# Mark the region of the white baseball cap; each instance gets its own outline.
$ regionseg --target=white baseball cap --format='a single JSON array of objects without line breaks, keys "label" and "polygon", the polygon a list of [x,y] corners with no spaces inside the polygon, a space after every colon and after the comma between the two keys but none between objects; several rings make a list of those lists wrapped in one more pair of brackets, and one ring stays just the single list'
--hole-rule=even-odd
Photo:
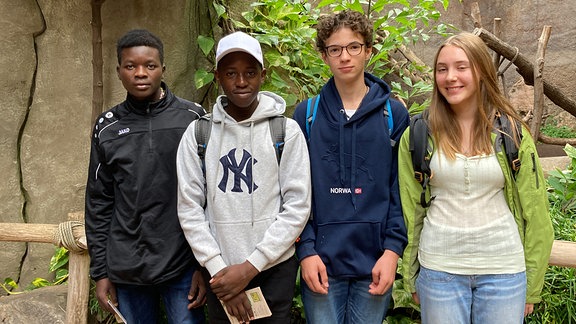
[{"label": "white baseball cap", "polygon": [[238,52],[238,51],[247,53],[251,55],[263,66],[264,66],[262,50],[259,42],[253,37],[245,33],[239,31],[228,35],[224,37],[219,41],[218,46],[216,52],[216,67],[219,61],[226,55],[233,52]]}]

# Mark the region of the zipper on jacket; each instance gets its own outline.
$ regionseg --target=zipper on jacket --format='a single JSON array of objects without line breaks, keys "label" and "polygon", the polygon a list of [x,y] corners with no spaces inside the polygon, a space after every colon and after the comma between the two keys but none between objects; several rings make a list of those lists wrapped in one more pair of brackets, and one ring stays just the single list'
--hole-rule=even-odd
[{"label": "zipper on jacket", "polygon": [[148,120],[149,138],[149,151],[150,153],[153,152],[153,148],[152,129],[152,119],[150,113],[150,103],[147,104],[146,112],[146,116]]},{"label": "zipper on jacket", "polygon": [[538,173],[537,174],[536,170],[535,154],[531,153],[531,156],[533,165],[532,170],[536,180],[536,188],[539,188],[539,184]]}]

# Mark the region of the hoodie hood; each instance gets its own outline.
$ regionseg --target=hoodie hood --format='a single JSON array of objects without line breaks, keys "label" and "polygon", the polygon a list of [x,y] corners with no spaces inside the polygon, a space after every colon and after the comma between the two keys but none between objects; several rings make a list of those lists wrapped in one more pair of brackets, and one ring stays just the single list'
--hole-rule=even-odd
[{"label": "hoodie hood", "polygon": [[264,119],[284,114],[286,108],[286,104],[283,98],[274,93],[266,91],[261,91],[258,95],[258,101],[259,103],[253,114],[245,120],[238,122],[233,119],[226,111],[226,107],[228,106],[228,98],[224,95],[219,96],[213,110],[213,122],[218,123],[246,124],[255,123]]},{"label": "hoodie hood", "polygon": [[364,119],[368,115],[375,110],[381,110],[386,101],[390,96],[391,91],[389,86],[382,80],[369,73],[364,73],[364,81],[370,88],[368,92],[360,104],[359,108],[355,114],[347,121],[345,117],[343,104],[335,84],[333,76],[321,90],[321,101],[325,103],[321,106],[328,108],[325,112],[328,119],[331,123],[338,124],[349,124],[359,120]]}]

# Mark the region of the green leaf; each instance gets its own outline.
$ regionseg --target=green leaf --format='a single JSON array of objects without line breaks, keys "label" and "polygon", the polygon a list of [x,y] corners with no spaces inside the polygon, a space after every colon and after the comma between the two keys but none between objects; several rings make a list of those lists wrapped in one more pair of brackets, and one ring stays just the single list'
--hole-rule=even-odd
[{"label": "green leaf", "polygon": [[51,286],[51,283],[47,280],[43,278],[36,278],[32,281],[31,285],[32,285],[31,289],[41,288],[42,287]]},{"label": "green leaf", "polygon": [[209,56],[210,53],[215,43],[214,38],[200,35],[197,38],[198,45],[202,51],[205,56]]},{"label": "green leaf", "polygon": [[194,75],[194,80],[196,89],[199,89],[210,83],[214,80],[214,74],[203,69],[197,69]]},{"label": "green leaf", "polygon": [[226,11],[226,8],[222,5],[215,1],[214,0],[213,5],[219,19],[221,17],[225,14]]},{"label": "green leaf", "polygon": [[571,159],[576,159],[576,148],[575,148],[569,144],[566,144],[564,148],[564,150]]}]

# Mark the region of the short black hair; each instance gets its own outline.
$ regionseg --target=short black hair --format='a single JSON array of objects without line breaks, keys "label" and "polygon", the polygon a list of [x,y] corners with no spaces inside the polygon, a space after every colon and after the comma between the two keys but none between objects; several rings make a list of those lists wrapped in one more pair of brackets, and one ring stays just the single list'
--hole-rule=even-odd
[{"label": "short black hair", "polygon": [[163,44],[159,37],[158,37],[149,31],[144,29],[135,29],[129,31],[118,40],[117,45],[117,54],[118,64],[122,63],[121,62],[121,53],[123,49],[134,47],[142,46],[146,46],[150,47],[155,48],[159,51],[160,61],[163,65],[164,61],[164,57]]}]

